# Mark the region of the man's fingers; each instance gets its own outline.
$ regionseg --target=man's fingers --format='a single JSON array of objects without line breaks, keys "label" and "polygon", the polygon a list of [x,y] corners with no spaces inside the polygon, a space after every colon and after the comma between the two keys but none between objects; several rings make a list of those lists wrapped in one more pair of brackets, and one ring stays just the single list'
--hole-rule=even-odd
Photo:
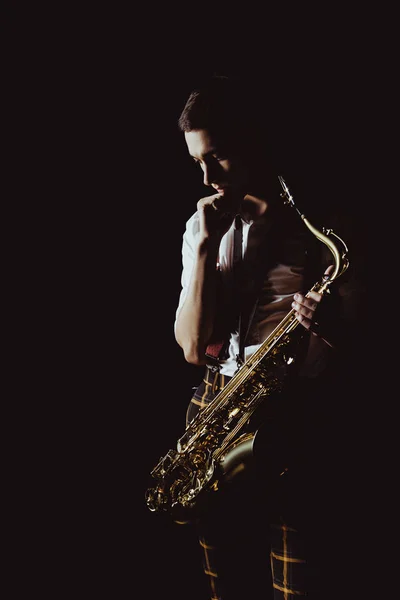
[{"label": "man's fingers", "polygon": [[317,304],[321,301],[322,297],[323,296],[319,293],[314,291],[310,291],[307,296],[302,303],[309,305],[309,303],[314,304],[316,303]]},{"label": "man's fingers", "polygon": [[214,211],[229,215],[235,216],[240,209],[240,203],[243,197],[236,196],[226,189],[224,192],[211,195],[203,198],[198,201],[197,206],[198,209],[209,210],[213,209]]},{"label": "man's fingers", "polygon": [[198,201],[197,206],[198,209],[203,209],[207,207],[211,207],[216,211],[220,209],[220,206],[218,202],[222,196],[219,194],[215,194],[204,198],[202,198]]}]

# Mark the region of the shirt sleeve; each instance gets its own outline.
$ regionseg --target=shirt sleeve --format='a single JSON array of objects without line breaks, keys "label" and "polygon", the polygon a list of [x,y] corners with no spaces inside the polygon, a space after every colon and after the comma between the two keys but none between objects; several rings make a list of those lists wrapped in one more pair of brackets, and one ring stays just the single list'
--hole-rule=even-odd
[{"label": "shirt sleeve", "polygon": [[182,257],[181,289],[179,297],[178,306],[176,312],[174,326],[174,330],[175,332],[177,318],[186,298],[189,285],[194,264],[195,257],[196,239],[199,233],[199,220],[197,212],[195,212],[186,223],[185,230],[182,239],[181,257]]}]

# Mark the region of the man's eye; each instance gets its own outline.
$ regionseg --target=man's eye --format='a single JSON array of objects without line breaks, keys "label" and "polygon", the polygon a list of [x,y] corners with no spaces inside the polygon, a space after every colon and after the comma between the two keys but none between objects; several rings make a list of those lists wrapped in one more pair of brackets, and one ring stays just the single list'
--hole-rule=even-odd
[{"label": "man's eye", "polygon": [[227,157],[222,155],[213,155],[214,158],[218,161],[219,161],[219,162],[227,159]]}]

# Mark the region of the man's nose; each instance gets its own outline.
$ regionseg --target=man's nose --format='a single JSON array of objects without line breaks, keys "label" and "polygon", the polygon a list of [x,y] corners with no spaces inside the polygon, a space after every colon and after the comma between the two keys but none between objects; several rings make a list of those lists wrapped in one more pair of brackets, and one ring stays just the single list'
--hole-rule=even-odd
[{"label": "man's nose", "polygon": [[203,181],[206,186],[210,186],[211,184],[216,182],[216,171],[214,167],[210,164],[205,164],[204,166],[204,170]]}]

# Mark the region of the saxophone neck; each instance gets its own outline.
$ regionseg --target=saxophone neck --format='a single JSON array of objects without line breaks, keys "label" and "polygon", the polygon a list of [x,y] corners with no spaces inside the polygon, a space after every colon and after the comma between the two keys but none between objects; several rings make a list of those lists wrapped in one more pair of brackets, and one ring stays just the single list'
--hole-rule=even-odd
[{"label": "saxophone neck", "polygon": [[340,276],[349,267],[348,253],[348,249],[344,241],[331,229],[326,229],[324,226],[321,231],[311,224],[306,217],[302,213],[301,217],[306,226],[316,238],[327,246],[331,253],[334,260],[334,267],[329,276],[324,276],[324,279],[327,279],[327,285]]},{"label": "saxophone neck", "polygon": [[283,189],[281,196],[284,200],[284,203],[289,205],[295,209],[303,221],[306,226],[315,237],[327,246],[333,256],[334,262],[333,269],[328,276],[324,275],[323,280],[315,286],[320,286],[319,291],[324,292],[329,285],[347,269],[349,265],[348,254],[348,249],[344,241],[330,229],[322,228],[322,230],[315,227],[296,206],[292,196],[287,185],[282,177],[278,176],[279,181]]}]

